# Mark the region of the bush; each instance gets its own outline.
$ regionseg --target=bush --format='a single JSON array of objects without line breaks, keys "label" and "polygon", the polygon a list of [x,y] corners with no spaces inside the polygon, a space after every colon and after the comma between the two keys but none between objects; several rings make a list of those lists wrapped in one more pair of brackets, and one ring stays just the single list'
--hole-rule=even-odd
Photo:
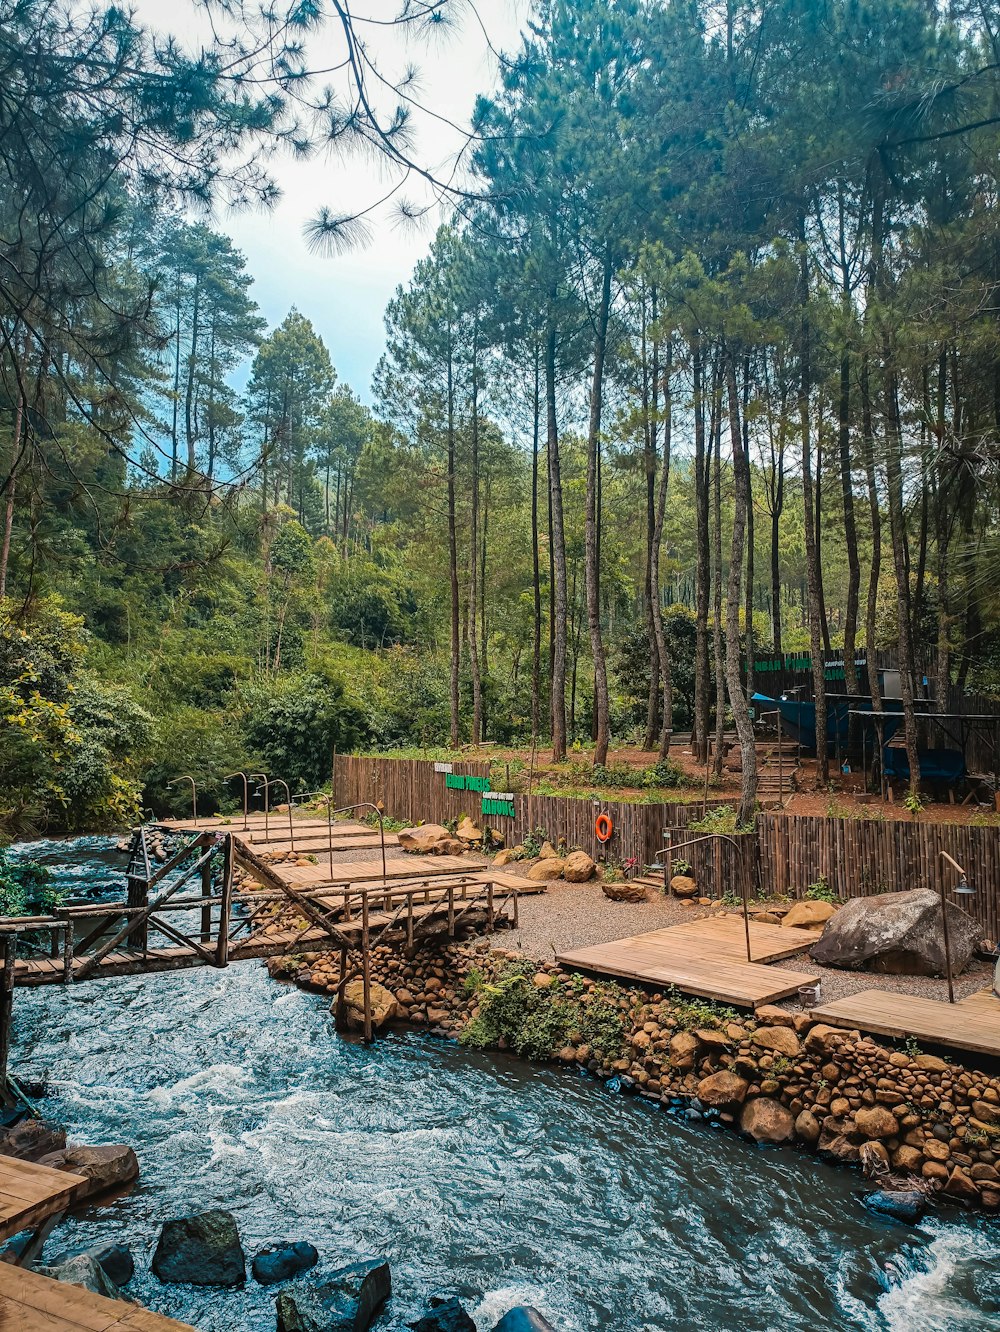
[{"label": "bush", "polygon": [[227,774],[238,770],[258,767],[247,750],[239,719],[221,712],[207,712],[195,707],[186,706],[175,709],[158,719],[152,754],[144,772],[144,800],[156,813],[187,817],[191,812],[191,795],[189,782],[168,785],[182,774],[190,774],[198,785],[198,814],[233,807],[235,783],[229,785],[223,780]]},{"label": "bush", "polygon": [[250,700],[245,732],[248,749],[260,757],[264,771],[287,782],[292,790],[315,790],[329,780],[334,745],[342,752],[349,752],[368,736],[361,709],[346,697],[341,681],[315,673],[288,677],[257,690]]},{"label": "bush", "polygon": [[36,862],[11,859],[7,848],[0,848],[0,915],[22,916],[47,914],[61,899],[62,894],[51,885],[51,871]]}]

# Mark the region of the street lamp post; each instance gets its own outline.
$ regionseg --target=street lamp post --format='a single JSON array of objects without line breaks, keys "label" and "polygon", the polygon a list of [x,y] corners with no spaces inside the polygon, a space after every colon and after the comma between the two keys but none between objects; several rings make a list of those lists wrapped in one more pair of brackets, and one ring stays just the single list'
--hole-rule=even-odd
[{"label": "street lamp post", "polygon": [[[939,892],[941,903],[943,940],[949,1003],[955,1003],[947,914],[947,902],[945,882],[942,874],[939,884]],[[946,852],[941,850],[938,858],[944,860],[957,871],[959,877],[954,890],[956,895],[975,895],[975,889],[968,883],[965,870]]]},{"label": "street lamp post", "polygon": [[183,781],[190,782],[192,790],[192,804],[193,820],[196,825],[198,821],[197,806],[197,789],[195,779],[190,775],[184,774],[166,784],[170,787]]},{"label": "street lamp post", "polygon": [[243,788],[243,830],[247,832],[248,826],[248,800],[249,796],[248,787],[248,778],[246,773],[242,771],[238,771],[227,775],[223,780],[227,781],[237,777],[242,778]]}]

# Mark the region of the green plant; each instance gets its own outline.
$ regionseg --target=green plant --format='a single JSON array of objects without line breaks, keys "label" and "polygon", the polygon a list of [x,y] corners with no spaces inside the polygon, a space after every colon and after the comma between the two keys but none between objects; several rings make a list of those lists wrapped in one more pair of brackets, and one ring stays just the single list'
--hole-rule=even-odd
[{"label": "green plant", "polygon": [[923,1052],[919,1044],[914,1037],[910,1036],[903,1043],[904,1052],[912,1059],[916,1059]]},{"label": "green plant", "polygon": [[753,831],[753,825],[738,825],[736,810],[727,803],[710,809],[701,819],[691,821],[688,826],[689,831],[702,833],[728,835],[742,835]]},{"label": "green plant", "polygon": [[910,790],[904,798],[902,802],[904,808],[908,810],[913,818],[918,817],[925,807],[919,793],[914,790]]},{"label": "green plant", "polygon": [[776,1075],[780,1076],[786,1073],[793,1067],[792,1060],[787,1056],[780,1054],[776,1054],[773,1059],[771,1066],[771,1072]]},{"label": "green plant", "polygon": [[672,986],[668,988],[666,1001],[668,1008],[664,1010],[674,1018],[679,1029],[684,1030],[699,1028],[717,1029],[726,1023],[739,1021],[739,1015],[735,1010],[710,1001],[689,997]]},{"label": "green plant", "polygon": [[7,848],[0,848],[0,915],[18,916],[29,915],[44,915],[61,902],[64,894],[52,886],[50,869],[36,862],[11,858]]},{"label": "green plant", "polygon": [[676,857],[671,860],[671,870],[674,875],[686,876],[690,874],[692,867],[690,862],[683,857]]},{"label": "green plant", "polygon": [[522,839],[520,851],[515,852],[515,859],[530,859],[538,856],[544,843],[548,840],[548,835],[545,830],[539,827],[525,834]]},{"label": "green plant", "polygon": [[806,888],[804,896],[807,900],[824,902],[832,904],[839,902],[839,898],[835,890],[830,887],[824,876],[820,875],[818,879]]}]

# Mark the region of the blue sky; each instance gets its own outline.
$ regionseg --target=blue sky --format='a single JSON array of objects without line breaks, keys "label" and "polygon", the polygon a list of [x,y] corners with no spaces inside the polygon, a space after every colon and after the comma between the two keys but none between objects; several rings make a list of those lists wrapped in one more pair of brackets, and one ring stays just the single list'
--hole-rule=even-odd
[{"label": "blue sky", "polygon": [[[270,326],[280,323],[293,304],[310,319],[328,346],[339,377],[369,402],[371,375],[383,348],[383,312],[398,283],[405,283],[418,259],[426,252],[441,216],[431,214],[419,230],[400,229],[386,212],[375,217],[371,246],[334,257],[310,253],[302,228],[321,206],[340,214],[384,193],[389,181],[380,163],[367,158],[317,157],[305,163],[277,158],[270,167],[284,197],[267,213],[218,212],[210,224],[229,233],[246,257],[255,281],[253,294]],[[411,62],[420,70],[419,100],[433,115],[415,113],[416,153],[421,163],[433,168],[446,167],[462,140],[443,120],[466,125],[477,93],[495,85],[496,62],[488,49],[516,50],[530,0],[478,0],[479,25],[471,11],[453,31],[431,42],[402,41],[384,28],[372,26],[365,31],[372,52],[387,78]],[[202,23],[189,0],[141,0],[140,15],[146,21],[192,45],[198,41]],[[328,67],[340,53],[333,49],[334,24],[313,39],[310,64]],[[398,12],[402,0],[358,0],[351,8],[360,15],[381,20]]]}]

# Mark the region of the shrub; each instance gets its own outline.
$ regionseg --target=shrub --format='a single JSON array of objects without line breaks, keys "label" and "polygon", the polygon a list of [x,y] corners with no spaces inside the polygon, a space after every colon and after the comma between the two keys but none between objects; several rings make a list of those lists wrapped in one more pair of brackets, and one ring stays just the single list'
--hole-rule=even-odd
[{"label": "shrub", "polygon": [[365,736],[364,718],[358,706],[346,698],[343,684],[338,680],[315,673],[284,677],[280,682],[260,686],[250,698],[245,732],[248,749],[260,756],[264,769],[288,782],[292,790],[318,789],[329,778],[333,747],[350,752]]}]

